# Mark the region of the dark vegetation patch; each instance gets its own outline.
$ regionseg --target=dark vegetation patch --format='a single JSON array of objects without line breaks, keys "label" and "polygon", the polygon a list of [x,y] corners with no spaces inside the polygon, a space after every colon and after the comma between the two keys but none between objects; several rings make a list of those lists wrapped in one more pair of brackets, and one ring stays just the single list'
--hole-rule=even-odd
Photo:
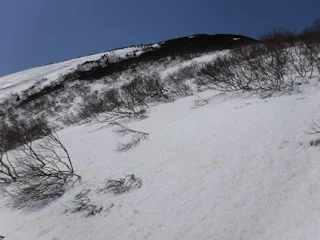
[{"label": "dark vegetation patch", "polygon": [[31,93],[27,98],[21,101],[20,104],[22,106],[26,105],[26,104],[31,102],[43,96],[48,95],[52,93],[56,92],[63,89],[65,85],[63,83],[60,83],[56,84],[44,87],[43,89],[38,92]]},{"label": "dark vegetation patch", "polygon": [[208,35],[202,34],[200,35],[195,35],[191,37],[186,37],[169,40],[161,43],[159,48],[155,48],[151,51],[147,51],[136,57],[124,59],[117,62],[111,63],[105,66],[102,65],[96,66],[89,70],[85,71],[81,71],[77,70],[66,77],[66,80],[89,80],[100,79],[105,76],[120,72],[141,63],[151,61],[156,61],[168,57],[186,57],[191,54],[200,54],[208,52],[239,47],[251,44],[257,42],[254,39],[239,35],[220,34],[214,35]]},{"label": "dark vegetation patch", "polygon": [[139,178],[135,177],[134,173],[130,175],[128,175],[124,178],[123,179],[121,178],[118,180],[108,180],[103,188],[100,189],[96,192],[101,193],[112,193],[116,195],[118,195],[137,189],[141,188],[142,184],[142,180]]}]

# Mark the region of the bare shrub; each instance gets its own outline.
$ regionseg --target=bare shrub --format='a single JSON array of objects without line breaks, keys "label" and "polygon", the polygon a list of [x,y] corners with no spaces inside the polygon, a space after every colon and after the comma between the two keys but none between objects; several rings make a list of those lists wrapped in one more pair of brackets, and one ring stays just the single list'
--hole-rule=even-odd
[{"label": "bare shrub", "polygon": [[293,87],[293,82],[290,78],[292,72],[289,63],[290,50],[279,45],[272,43],[271,45],[263,44],[257,44],[237,49],[232,50],[229,54],[219,57],[215,60],[208,63],[203,66],[196,81],[198,89],[205,88],[213,89],[221,91],[236,91],[240,90],[257,92],[264,97],[269,95],[277,91],[282,91],[291,90]]},{"label": "bare shrub", "polygon": [[107,103],[100,97],[96,94],[94,93],[86,97],[85,101],[80,105],[79,109],[78,116],[80,119],[84,119],[92,117],[97,117],[97,115],[101,113],[106,111],[108,109],[107,107]]},{"label": "bare shrub", "polygon": [[187,96],[191,94],[192,92],[192,91],[190,87],[186,82],[185,79],[181,79],[177,74],[172,74],[168,75],[166,80],[168,83],[169,88],[172,95],[179,96]]},{"label": "bare shrub", "polygon": [[169,97],[168,98],[167,90],[160,78],[159,75],[152,74],[150,75],[137,75],[129,82],[118,88],[114,88],[102,90],[100,93],[96,92],[88,95],[80,107],[78,115],[80,119],[83,119],[91,117],[97,117],[101,113],[106,113],[112,117],[125,118],[129,118],[138,116],[144,114],[149,102],[160,101],[168,101]]},{"label": "bare shrub", "polygon": [[305,57],[309,60],[308,61],[313,63],[317,69],[319,74],[320,72],[320,21],[318,18],[312,26],[305,29],[300,33],[299,38],[303,43],[305,46],[306,50],[304,53]]},{"label": "bare shrub", "polygon": [[68,104],[73,103],[76,97],[75,93],[73,91],[69,91],[67,92],[66,93],[66,94],[61,95],[59,99],[60,99],[60,103],[67,105]]},{"label": "bare shrub", "polygon": [[195,74],[193,73],[191,68],[183,68],[179,70],[178,71],[168,75],[165,80],[166,83],[169,89],[171,95],[180,96],[186,96],[191,95],[192,91],[188,83],[187,84],[187,80],[191,79]]},{"label": "bare shrub", "polygon": [[8,156],[7,151],[8,146],[7,141],[7,131],[6,133],[8,127],[4,117],[3,116],[0,120],[0,183],[7,183],[16,182],[17,178],[19,177],[13,165]]},{"label": "bare shrub", "polygon": [[131,138],[130,141],[129,141],[125,143],[121,142],[118,142],[117,149],[118,152],[122,152],[127,151],[136,146],[142,141],[146,139],[147,139],[148,134],[142,133],[136,133],[138,134],[134,134]]},{"label": "bare shrub", "polygon": [[23,175],[17,165],[18,164],[16,159],[10,159],[9,156],[8,151],[21,147],[22,149],[24,145],[31,144],[35,140],[39,139],[43,137],[51,134],[51,129],[48,124],[44,118],[30,119],[21,119],[14,115],[8,114],[2,116],[0,120],[0,182],[6,183],[17,182],[19,178]]},{"label": "bare shrub", "polygon": [[320,134],[320,117],[316,118],[318,119],[313,120],[309,127],[309,130],[307,131],[305,131],[309,134]]},{"label": "bare shrub", "polygon": [[[261,64],[260,71],[262,71],[264,77],[261,82],[261,89],[264,93],[268,94],[277,91],[292,90],[293,84],[294,79],[292,79],[292,64],[296,59],[296,53],[292,52],[292,48],[298,44],[298,38],[297,34],[287,29],[276,29],[269,32],[262,37],[263,42],[262,46],[266,49]],[[301,58],[301,62],[294,65],[294,68],[298,68],[301,74],[304,75],[304,68],[308,69],[308,62],[304,62],[305,59]]]},{"label": "bare shrub", "polygon": [[204,65],[200,72],[201,76],[198,79],[196,83],[198,85],[198,89],[205,88],[213,89],[221,91],[234,91],[242,89],[246,83],[243,82],[242,79],[238,79],[234,71],[233,72],[234,68],[238,66],[238,63],[234,61],[237,60],[230,55],[226,55],[228,56],[223,56],[219,57],[215,60],[208,63]]},{"label": "bare shrub", "polygon": [[319,42],[320,40],[320,19],[316,19],[312,25],[311,26],[304,29],[303,29],[299,35],[299,39],[308,39],[310,41],[315,42]]},{"label": "bare shrub", "polygon": [[[311,63],[315,66],[318,71],[319,74],[320,72],[320,32],[319,35],[319,41],[311,39],[305,39],[303,40],[305,48],[305,50],[303,53],[305,58]],[[310,76],[311,78],[311,75]]]},{"label": "bare shrub", "polygon": [[311,146],[316,146],[320,145],[320,138],[316,138],[318,139],[311,140],[310,143]]},{"label": "bare shrub", "polygon": [[102,94],[102,98],[106,105],[106,109],[107,111],[111,111],[115,109],[116,109],[117,112],[120,112],[123,105],[120,94],[119,89],[115,88],[112,88],[112,89],[105,91]]},{"label": "bare shrub", "polygon": [[126,84],[121,87],[121,95],[123,103],[125,108],[135,113],[141,112],[144,108],[148,107],[147,101],[148,95],[144,88],[144,83],[143,79],[139,77],[134,79],[129,83]]},{"label": "bare shrub", "polygon": [[70,94],[74,94],[79,95],[84,97],[88,95],[90,92],[91,88],[89,84],[84,81],[76,81],[69,84],[69,85],[72,93]]},{"label": "bare shrub", "polygon": [[15,170],[15,169],[6,153],[3,153],[0,149],[0,184],[7,184],[12,182],[16,182],[19,176]]},{"label": "bare shrub", "polygon": [[69,126],[79,121],[80,120],[79,117],[74,114],[75,113],[70,112],[68,113],[67,113],[63,116],[60,118],[60,120],[64,125]]},{"label": "bare shrub", "polygon": [[109,89],[99,94],[94,93],[87,97],[85,101],[81,104],[79,109],[78,116],[79,119],[84,119],[88,118],[93,117],[97,119],[98,115],[102,113],[106,113],[112,117],[123,118],[130,118],[136,116],[145,112],[145,107],[141,106],[135,101],[136,99],[132,96],[121,94],[121,90],[117,88],[112,88],[114,89]]},{"label": "bare shrub", "polygon": [[260,40],[268,44],[273,44],[277,45],[282,44],[290,44],[294,43],[297,39],[297,34],[289,29],[285,28],[275,28],[277,29],[272,29],[272,30],[265,33],[260,37]]},{"label": "bare shrub", "polygon": [[7,115],[1,119],[0,131],[2,134],[1,138],[3,151],[6,152],[10,150],[25,144],[34,140],[39,139],[51,133],[51,129],[48,124],[45,118],[24,119],[18,118],[14,115]]},{"label": "bare shrub", "polygon": [[8,191],[9,194],[12,198],[10,205],[15,208],[30,206],[39,204],[40,203],[45,204],[63,195],[68,188],[72,186],[75,182],[80,181],[81,177],[75,173],[69,154],[66,148],[62,143],[57,135],[53,133],[51,133],[43,139],[36,142],[28,142],[18,148],[13,154],[15,158],[14,168],[19,176],[16,180],[10,187]]},{"label": "bare shrub", "polygon": [[209,104],[209,100],[203,98],[199,96],[198,95],[196,100],[194,100],[194,107],[192,108],[196,108],[204,106],[208,104]]},{"label": "bare shrub", "polygon": [[191,64],[187,66],[185,66],[181,68],[177,71],[178,74],[181,78],[190,79],[195,77],[197,73],[197,65],[194,63]]},{"label": "bare shrub", "polygon": [[98,193],[112,193],[116,195],[122,194],[126,192],[141,188],[142,184],[142,180],[140,178],[136,178],[133,173],[132,175],[127,175],[125,178],[117,180],[108,180],[103,188],[98,190]]},{"label": "bare shrub", "polygon": [[199,73],[200,75],[197,80],[198,89],[205,88],[213,89],[221,91],[235,91],[242,90],[249,91],[256,90],[259,86],[258,82],[261,77],[261,60],[260,56],[264,55],[266,51],[261,45],[254,45],[250,46],[232,50],[228,54],[221,56],[214,60],[210,62],[203,65]]},{"label": "bare shrub", "polygon": [[162,81],[159,75],[160,74],[152,74],[150,75],[144,75],[143,78],[143,89],[148,93],[149,101],[165,101],[169,100],[168,91],[166,86]]},{"label": "bare shrub", "polygon": [[307,42],[301,42],[291,48],[291,54],[289,58],[289,62],[293,67],[296,73],[301,77],[306,77],[308,73],[309,74],[308,78],[312,78],[314,70],[315,62],[314,54],[310,51],[311,49]]},{"label": "bare shrub", "polygon": [[[79,193],[77,194],[72,202],[73,207],[67,207],[65,211],[65,212],[76,213],[84,213],[85,217],[95,216],[96,215],[101,213],[103,209],[103,206],[98,206],[92,202],[88,195],[91,191],[90,189],[84,189]],[[112,206],[110,206],[111,209],[114,206],[113,203]]]},{"label": "bare shrub", "polygon": [[144,74],[146,75],[140,74],[142,75],[136,75],[130,83],[124,84],[121,88],[121,98],[125,108],[135,114],[140,112],[147,108],[149,102],[160,101],[165,101],[169,100],[168,91],[165,84],[161,80],[159,74]]},{"label": "bare shrub", "polygon": [[126,117],[130,118],[135,115],[141,113],[143,109],[139,113],[134,107],[133,112],[130,104],[130,109],[128,109],[124,102],[119,89],[117,88],[112,89],[108,89],[99,94],[97,93],[93,93],[87,97],[81,105],[80,105],[77,118],[80,119],[84,119],[88,118],[93,117],[97,119],[98,115],[102,113],[106,113],[113,117],[126,118]]},{"label": "bare shrub", "polygon": [[129,136],[130,138],[130,140],[129,141],[125,143],[119,142],[117,147],[117,151],[120,152],[122,152],[127,151],[136,146],[142,141],[147,139],[149,135],[149,134],[144,132],[133,130],[127,127],[115,122],[109,124],[114,127],[114,130],[113,131],[118,135],[123,137],[125,136]]},{"label": "bare shrub", "polygon": [[281,38],[272,41],[268,41],[261,46],[262,48],[261,53],[258,58],[259,68],[258,70],[261,74],[259,85],[261,92],[266,93],[272,93],[276,91],[283,91],[292,87],[293,81],[291,78],[292,72],[290,61],[291,54],[292,54],[290,46],[285,41],[281,42]]},{"label": "bare shrub", "polygon": [[[320,25],[319,20],[316,20],[312,26],[305,29],[299,34],[294,33],[291,31],[286,29],[274,30],[266,34],[262,38],[267,48],[271,53],[275,53],[279,55],[279,51],[281,52],[281,56],[285,57],[289,54],[289,61],[293,68],[296,73],[301,77],[306,77],[309,73],[308,77],[311,78],[315,67],[320,71]],[[281,59],[283,60],[275,59],[275,63],[283,67],[284,58]]]},{"label": "bare shrub", "polygon": [[[305,131],[309,134],[312,135],[319,135],[320,133],[320,117],[317,117],[319,118],[313,120],[309,127],[309,130]],[[316,146],[320,145],[320,139],[318,136],[318,138],[311,140],[310,143],[311,146]]]},{"label": "bare shrub", "polygon": [[18,106],[19,108],[24,110],[28,112],[31,115],[29,116],[33,116],[41,112],[49,112],[50,109],[56,107],[57,107],[57,103],[51,96],[47,95],[42,95],[44,96],[39,96],[35,99],[31,101],[24,102],[24,103]]}]

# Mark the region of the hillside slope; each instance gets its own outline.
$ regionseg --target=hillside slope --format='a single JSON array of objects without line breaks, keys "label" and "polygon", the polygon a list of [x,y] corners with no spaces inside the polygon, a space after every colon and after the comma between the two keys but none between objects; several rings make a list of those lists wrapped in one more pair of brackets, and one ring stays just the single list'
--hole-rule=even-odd
[{"label": "hillside slope", "polygon": [[[122,122],[133,129],[150,133],[149,138],[136,147],[127,152],[120,153],[115,151],[117,143],[124,140],[114,134],[105,122],[85,124],[68,128],[58,133],[69,150],[77,171],[83,178],[82,184],[69,191],[62,197],[43,209],[30,212],[11,210],[5,206],[6,198],[1,198],[0,207],[0,233],[10,240],[31,239],[35,240],[70,239],[209,239],[244,239],[248,240],[265,239],[318,239],[319,233],[320,200],[319,170],[319,148],[309,144],[316,136],[307,134],[310,122],[320,115],[319,79],[313,79],[310,86],[304,86],[302,93],[262,100],[258,98],[236,94],[221,94],[211,91],[203,92],[200,96],[208,100],[210,104],[194,109],[195,95],[168,104],[153,106],[148,110],[149,118],[140,121]],[[132,173],[143,180],[142,188],[120,195],[96,193],[107,179],[118,179]],[[71,199],[83,189],[91,189],[89,196],[93,203],[103,207],[104,211],[99,215],[87,218],[81,213],[64,213],[65,208],[72,207]]]},{"label": "hillside slope", "polygon": [[[47,240],[90,239],[94,240],[115,239],[156,239],[279,240],[318,239],[320,234],[320,166],[319,162],[320,150],[320,94],[320,58],[309,59],[298,51],[306,47],[317,46],[320,54],[320,43],[288,45],[284,44],[269,49],[270,45],[257,44],[244,48],[222,47],[217,45],[206,48],[191,47],[171,55],[170,51],[179,45],[183,49],[193,41],[206,42],[209,36],[192,36],[153,45],[126,48],[30,70],[0,78],[0,98],[3,102],[0,111],[15,128],[16,119],[46,119],[59,136],[69,153],[76,173],[82,177],[81,182],[77,182],[61,196],[48,204],[28,204],[23,208],[11,207],[15,198],[10,196],[10,187],[15,188],[15,184],[0,186],[0,237],[4,236],[6,240]],[[237,42],[244,36],[226,35],[231,42]],[[11,151],[15,146],[7,149],[9,159],[20,158]],[[296,66],[305,67],[303,72],[298,72]],[[276,57],[283,65],[273,63]],[[245,45],[256,41],[249,39]],[[23,168],[18,161],[15,166]]]},{"label": "hillside slope", "polygon": [[[91,79],[94,75],[93,72],[97,70],[94,64],[100,64],[100,62],[107,58],[109,61],[113,58],[117,58],[115,64],[119,65],[118,61],[125,66],[122,70],[127,69],[130,64],[144,63],[144,62],[152,60],[157,60],[164,57],[181,54],[202,53],[232,48],[250,44],[256,40],[245,36],[226,34],[209,35],[201,34],[201,35],[197,35],[169,40],[156,44],[128,47],[83,57],[62,62],[31,69],[1,77],[0,78],[0,99],[12,93],[18,93],[40,84],[49,85],[56,81],[61,77],[71,72],[76,70],[78,66],[84,66],[88,73],[84,74],[90,76]],[[112,61],[108,64],[112,65]],[[99,79],[100,75],[95,79]]]},{"label": "hillside slope", "polygon": [[7,95],[11,93],[18,93],[31,87],[39,82],[49,84],[54,81],[58,80],[58,78],[76,69],[77,66],[86,62],[91,61],[97,60],[107,54],[114,55],[120,57],[125,57],[125,55],[141,48],[137,47],[131,47],[123,49],[100,53],[78,58],[69,60],[62,62],[39,67],[19,72],[12,74],[6,76],[0,77],[0,99]]}]

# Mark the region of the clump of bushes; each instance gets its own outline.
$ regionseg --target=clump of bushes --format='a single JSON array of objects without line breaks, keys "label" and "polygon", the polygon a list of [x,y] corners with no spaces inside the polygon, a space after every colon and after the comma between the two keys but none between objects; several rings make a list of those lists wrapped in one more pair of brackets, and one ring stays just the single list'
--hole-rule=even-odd
[{"label": "clump of bushes", "polygon": [[145,110],[150,102],[155,101],[164,101],[168,99],[167,90],[160,78],[158,75],[142,76],[137,75],[133,80],[118,87],[106,89],[99,93],[94,93],[88,96],[80,107],[79,112],[79,119],[83,119],[94,116],[95,117],[101,113],[107,113],[112,116],[125,117],[133,117],[145,113]]},{"label": "clump of bushes", "polygon": [[119,180],[108,180],[103,188],[99,189],[98,192],[99,193],[112,193],[116,195],[122,194],[126,192],[141,188],[142,184],[142,180],[140,178],[136,178],[134,174],[130,174],[132,175],[128,175],[124,178],[120,178]]},{"label": "clump of bushes", "polygon": [[80,180],[80,176],[75,173],[71,159],[68,151],[56,133],[52,132],[46,121],[42,119],[33,119],[29,120],[15,119],[11,117],[2,116],[0,124],[0,183],[6,185],[6,191],[11,198],[10,202],[10,206],[17,208],[45,204],[63,195],[66,190],[76,182]]}]

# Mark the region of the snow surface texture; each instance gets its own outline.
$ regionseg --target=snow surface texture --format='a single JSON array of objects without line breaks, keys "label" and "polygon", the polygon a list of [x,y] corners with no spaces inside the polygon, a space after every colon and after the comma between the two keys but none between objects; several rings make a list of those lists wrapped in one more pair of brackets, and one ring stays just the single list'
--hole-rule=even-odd
[{"label": "snow surface texture", "polygon": [[[320,115],[319,79],[313,79],[309,85],[303,86],[299,94],[270,98],[265,100],[236,93],[228,94],[209,91],[201,93],[201,97],[208,100],[208,105],[194,108],[195,95],[171,103],[154,106],[148,110],[149,118],[142,120],[123,123],[133,129],[149,133],[149,139],[127,152],[120,153],[115,151],[117,143],[123,140],[112,132],[112,128],[103,122],[86,124],[67,128],[58,133],[69,150],[77,173],[82,175],[83,183],[69,191],[62,197],[43,209],[32,212],[12,210],[5,206],[6,198],[0,199],[0,235],[6,236],[6,240],[19,240],[23,239],[42,240],[87,239],[97,240],[112,239],[213,239],[222,240],[237,239],[241,240],[320,239],[320,179],[319,148],[310,146],[310,141],[317,137],[304,132],[309,129],[309,123]],[[143,181],[142,188],[119,195],[96,193],[108,179],[118,179],[133,173]],[[64,213],[76,195],[84,189],[92,189],[88,195],[93,203],[104,208],[101,213],[87,218],[80,213]]]}]

